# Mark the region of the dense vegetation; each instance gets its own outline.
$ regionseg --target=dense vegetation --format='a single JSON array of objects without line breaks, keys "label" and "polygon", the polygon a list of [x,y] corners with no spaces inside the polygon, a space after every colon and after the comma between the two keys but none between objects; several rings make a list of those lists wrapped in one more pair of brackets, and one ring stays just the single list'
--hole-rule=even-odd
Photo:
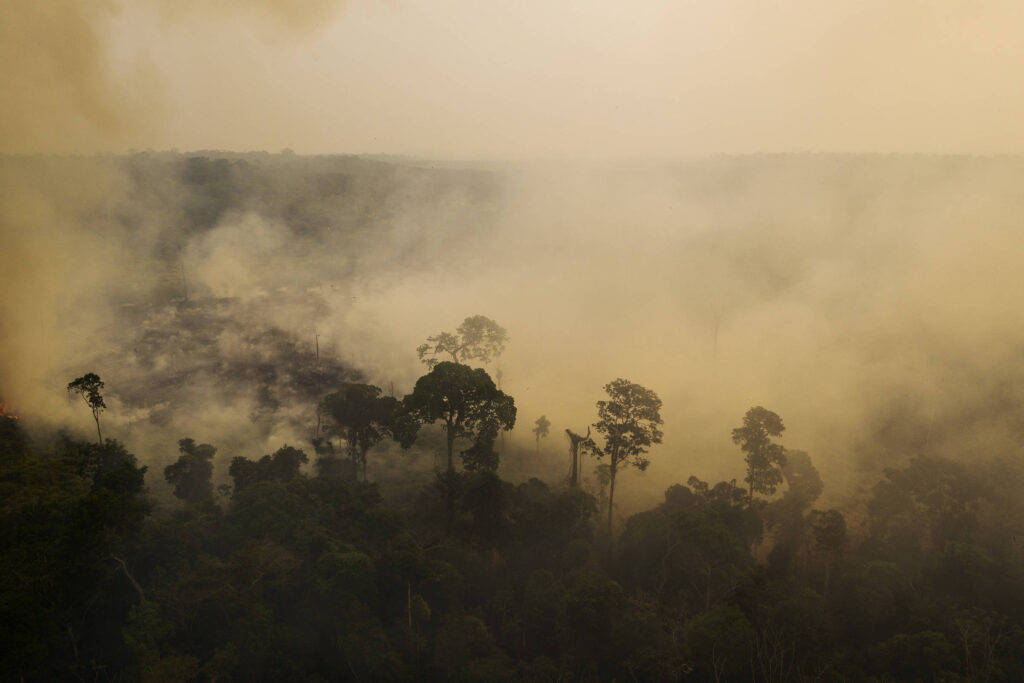
[{"label": "dense vegetation", "polygon": [[[1024,467],[1019,461],[995,459],[971,468],[947,460],[921,457],[887,471],[871,492],[855,524],[840,510],[814,508],[824,486],[808,454],[784,449],[771,440],[785,429],[778,414],[752,407],[732,435],[747,463],[746,485],[691,480],[668,487],[663,504],[633,516],[611,536],[597,497],[570,482],[504,482],[496,473],[495,433],[516,421],[513,400],[495,388],[485,372],[447,361],[435,363],[406,400],[382,399],[377,388],[346,383],[321,402],[328,418],[313,469],[304,472],[308,454],[289,445],[257,460],[235,456],[229,467],[234,486],[217,496],[211,484],[215,446],[182,439],[179,459],[163,473],[182,505],[171,513],[152,515],[141,466],[116,440],[82,443],[60,434],[53,443],[29,440],[22,421],[0,417],[0,630],[4,680],[280,681],[285,680],[688,680],[1011,681],[1024,679],[1024,567],[1018,549]],[[390,436],[408,446],[435,419],[465,444],[459,469],[451,461],[414,495],[385,501],[363,468],[370,444]],[[658,397],[643,387],[618,379],[610,384],[594,425],[603,445],[587,437],[584,450],[610,464],[646,466],[646,448],[659,440]],[[458,386],[462,412],[445,413]]]}]

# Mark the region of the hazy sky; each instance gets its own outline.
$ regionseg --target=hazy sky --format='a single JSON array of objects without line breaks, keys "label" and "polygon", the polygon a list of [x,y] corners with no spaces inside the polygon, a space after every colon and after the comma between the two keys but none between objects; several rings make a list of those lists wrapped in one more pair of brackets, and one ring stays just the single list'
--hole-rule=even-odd
[{"label": "hazy sky", "polygon": [[616,157],[790,151],[1024,153],[1024,91],[1022,87],[1024,4],[1016,0],[737,0],[673,1],[397,0],[389,2],[310,0],[286,4],[265,0],[234,0],[210,9],[200,2],[83,0],[4,0],[0,20],[0,86],[7,101],[0,116],[2,151],[85,151],[147,148],[294,149],[298,152],[378,152],[459,157]]}]

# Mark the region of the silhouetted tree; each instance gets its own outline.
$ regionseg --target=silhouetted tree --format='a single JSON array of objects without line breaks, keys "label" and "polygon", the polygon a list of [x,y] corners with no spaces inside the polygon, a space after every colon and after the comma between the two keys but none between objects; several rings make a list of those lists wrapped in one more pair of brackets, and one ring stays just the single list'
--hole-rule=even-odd
[{"label": "silhouetted tree", "polygon": [[648,467],[649,461],[645,456],[651,445],[661,443],[663,433],[660,428],[663,423],[660,414],[661,400],[654,392],[642,386],[620,378],[604,386],[610,400],[597,401],[599,419],[593,426],[604,438],[604,445],[599,445],[592,439],[588,439],[585,444],[586,449],[598,459],[607,457],[609,469],[608,518],[608,528],[611,532],[616,475],[620,467],[633,466],[642,471]]},{"label": "silhouetted tree", "polygon": [[79,394],[90,409],[97,428],[99,443],[103,443],[100,425],[99,416],[106,407],[101,391],[105,385],[96,373],[88,373],[85,375],[77,378],[67,385],[67,391]]},{"label": "silhouetted tree", "polygon": [[535,434],[537,450],[539,454],[539,447],[540,439],[547,436],[549,432],[550,422],[545,418],[547,417],[543,415],[535,421],[536,427],[531,431]]},{"label": "silhouetted tree", "polygon": [[366,470],[367,452],[389,434],[393,426],[399,404],[398,400],[389,396],[381,396],[382,390],[378,387],[365,384],[345,383],[339,390],[325,397],[321,403],[320,410],[328,419],[327,434],[337,436],[345,440],[348,453],[366,482]]},{"label": "silhouetted tree", "polygon": [[510,429],[515,425],[516,410],[513,399],[497,389],[490,377],[483,369],[473,369],[457,363],[444,361],[437,363],[429,373],[418,380],[412,392],[403,401],[409,423],[401,431],[400,440],[404,448],[410,446],[415,440],[419,425],[440,421],[445,431],[447,447],[447,473],[454,473],[454,441],[459,438],[474,440],[473,446],[462,453],[466,469],[497,469],[497,460],[492,447],[499,428]]},{"label": "silhouetted tree", "polygon": [[786,464],[785,449],[780,445],[772,442],[770,438],[779,436],[785,429],[781,418],[775,413],[757,405],[746,412],[742,426],[734,429],[732,433],[733,442],[740,446],[745,455],[747,473],[744,481],[748,482],[748,505],[752,500],[754,492],[772,495],[783,479],[782,469]]},{"label": "silhouetted tree", "polygon": [[196,444],[193,439],[187,438],[179,441],[179,450],[181,454],[175,463],[166,467],[164,471],[165,480],[174,487],[173,495],[190,503],[196,504],[212,499],[213,491],[211,480],[213,469],[212,461],[217,449],[209,444]]},{"label": "silhouetted tree", "polygon": [[474,360],[487,364],[501,355],[509,338],[506,330],[491,319],[481,315],[466,317],[455,333],[443,332],[427,338],[427,342],[417,348],[418,357],[431,369],[440,362],[439,357],[449,356],[454,363],[464,363]]},{"label": "silhouetted tree", "polygon": [[301,465],[308,462],[308,456],[301,450],[285,445],[272,455],[265,455],[258,461],[252,461],[240,456],[233,458],[229,468],[229,474],[234,480],[236,493],[255,483],[266,481],[285,483],[299,476]]}]

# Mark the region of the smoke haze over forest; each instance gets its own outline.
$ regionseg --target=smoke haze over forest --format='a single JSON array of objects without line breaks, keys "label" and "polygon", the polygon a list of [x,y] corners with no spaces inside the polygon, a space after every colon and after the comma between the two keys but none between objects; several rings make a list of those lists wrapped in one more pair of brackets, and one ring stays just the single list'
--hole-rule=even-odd
[{"label": "smoke haze over forest", "polygon": [[[236,670],[220,659],[238,633],[185,644],[188,623],[167,596],[180,588],[163,573],[160,535],[194,515],[217,541],[202,549],[181,540],[181,567],[220,562],[323,570],[322,557],[364,553],[371,578],[397,591],[387,599],[352,598],[380,628],[382,646],[351,648],[396,655],[381,671],[440,676],[451,617],[475,619],[517,677],[552,652],[531,650],[495,605],[516,601],[551,577],[561,601],[580,576],[611,583],[637,605],[650,598],[670,639],[657,660],[680,676],[705,674],[697,628],[719,608],[758,630],[776,580],[843,625],[846,654],[873,647],[871,666],[819,657],[823,671],[886,672],[906,634],[955,640],[966,609],[984,608],[1024,646],[1024,567],[1018,559],[1019,514],[1008,493],[1024,459],[1024,190],[1023,4],[1008,0],[708,2],[496,2],[396,0],[197,1],[6,0],[0,17],[0,308],[0,445],[49,477],[50,467],[120,458],[139,479],[128,494],[149,537],[124,532],[124,556],[135,551],[149,599],[124,562],[97,539],[96,576],[129,578],[136,591],[111,600],[109,618],[83,610],[79,622],[108,624],[109,661],[146,668],[127,635],[147,604],[173,627],[155,662],[190,652],[196,681]],[[473,315],[487,316],[509,332],[505,353],[483,366],[518,409],[515,429],[500,436],[498,472],[440,473],[445,447],[439,426],[425,427],[410,450],[394,432],[372,450],[366,481],[332,479],[285,445],[323,456],[324,397],[349,383],[368,383],[401,401],[427,372],[416,347]],[[597,419],[595,404],[616,377],[647,387],[659,397],[664,439],[650,445],[648,470],[624,469],[606,526],[589,515],[609,501],[595,459],[586,458],[583,492],[568,484],[568,429],[582,436]],[[707,487],[749,475],[735,430],[754,405],[781,415],[786,433],[773,435],[797,463],[777,492]],[[257,524],[260,497],[289,494],[345,508],[324,536],[292,546]],[[883,627],[849,618],[847,605],[897,574],[896,566],[928,596]],[[723,539],[725,559],[668,567],[675,547],[697,548],[711,509],[729,520],[701,538]],[[101,428],[67,382],[95,372],[105,381],[104,443],[86,444]],[[206,456],[214,473],[197,498],[184,498],[164,468]],[[237,461],[273,453],[293,458],[289,477],[261,481]],[[525,542],[508,531],[564,504],[576,511]],[[472,598],[435,594],[436,585],[487,566]],[[675,577],[708,576],[701,595],[642,579],[650,566]],[[625,677],[623,671],[568,653],[559,670]],[[827,552],[811,543],[811,525],[838,518],[844,526]],[[979,681],[965,635],[963,651],[942,668]],[[391,552],[408,541],[417,568],[386,573]],[[344,525],[379,514],[395,523],[379,536]],[[947,568],[969,556],[985,567],[966,580]],[[23,476],[14,455],[0,464],[0,487]],[[20,606],[21,587],[0,588],[0,607]],[[951,594],[945,580],[976,591],[929,610]],[[530,430],[543,415],[552,429],[543,440]]]},{"label": "smoke haze over forest", "polygon": [[[260,386],[277,387],[279,378],[260,378],[260,366],[310,363],[315,345],[344,371],[402,394],[423,370],[413,350],[427,335],[453,328],[467,315],[484,312],[508,328],[513,339],[502,359],[505,386],[526,418],[547,414],[557,429],[584,429],[604,383],[620,375],[657,389],[665,402],[666,440],[655,452],[651,494],[688,472],[732,479],[742,472],[728,433],[749,405],[767,404],[787,419],[786,445],[810,451],[835,491],[905,456],[926,452],[967,457],[1018,448],[1020,325],[1013,316],[1021,280],[1014,256],[1022,246],[1013,226],[1024,164],[1016,160],[928,157],[772,156],[706,159],[666,164],[473,166],[336,157],[143,155],[78,160],[7,158],[6,182],[25,188],[4,210],[6,226],[28,219],[31,229],[12,232],[17,295],[4,298],[7,349],[2,376],[8,401],[43,419],[89,423],[59,390],[68,377],[92,367],[106,378],[115,402],[106,419],[125,442],[145,433],[171,453],[178,434],[252,432],[251,415],[264,410],[266,443],[248,444],[257,451],[310,438],[316,393],[259,398]],[[139,403],[127,394],[158,381],[171,394]],[[246,367],[220,377],[224,362]],[[185,288],[196,320],[186,322]]]},{"label": "smoke haze over forest", "polygon": [[[728,429],[748,404],[769,403],[790,421],[789,442],[813,452],[825,470],[846,481],[890,452],[916,452],[935,434],[957,452],[1010,447],[1018,435],[1014,373],[1021,329],[1014,317],[1021,163],[1014,158],[843,156],[688,157],[684,162],[620,160],[739,151],[1020,152],[1012,127],[963,120],[1024,107],[999,80],[1011,77],[1016,43],[999,39],[1019,8],[1005,4],[791,3],[770,13],[737,2],[684,8],[652,3],[623,19],[623,7],[556,8],[383,5],[306,2],[285,10],[273,3],[239,2],[208,10],[194,4],[14,3],[3,18],[4,83],[20,97],[4,116],[2,146],[12,152],[86,152],[168,146],[422,153],[444,156],[619,158],[614,162],[442,163],[396,159],[151,154],[66,160],[8,157],[3,163],[4,268],[12,282],[3,303],[4,393],[25,412],[75,420],[55,390],[67,374],[106,357],[110,376],[141,333],[136,326],[182,294],[182,271],[193,298],[233,299],[224,317],[244,326],[256,318],[307,351],[316,333],[337,362],[373,381],[409,388],[420,369],[411,352],[424,337],[477,312],[489,315],[511,330],[506,385],[529,414],[549,413],[559,429],[586,425],[599,387],[617,375],[656,385],[666,401],[668,435],[659,467],[666,475],[695,466],[717,476],[730,475]],[[249,399],[214,400],[196,386],[190,400],[173,408],[190,424],[249,416]],[[221,359],[240,350],[219,328],[208,340]],[[237,52],[222,51],[214,31],[239,39]],[[146,421],[135,405],[109,419]],[[352,72],[345,52],[370,60]],[[979,97],[1001,97],[999,106],[976,107]],[[870,115],[849,99],[874,100]],[[571,24],[572,41],[554,40]]]}]

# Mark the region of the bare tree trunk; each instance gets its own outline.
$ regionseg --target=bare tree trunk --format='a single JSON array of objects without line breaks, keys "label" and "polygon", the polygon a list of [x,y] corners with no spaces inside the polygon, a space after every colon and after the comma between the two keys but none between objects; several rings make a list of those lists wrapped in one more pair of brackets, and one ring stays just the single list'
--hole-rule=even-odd
[{"label": "bare tree trunk", "polygon": [[100,428],[100,424],[98,415],[95,410],[93,413],[94,419],[96,423],[98,436],[99,440],[99,443],[102,447],[103,443],[103,440]]},{"label": "bare tree trunk", "polygon": [[608,522],[609,544],[609,549],[611,546],[613,513],[613,504],[615,484],[617,468],[617,464],[613,455],[609,472],[610,474],[609,498],[608,509]]}]

